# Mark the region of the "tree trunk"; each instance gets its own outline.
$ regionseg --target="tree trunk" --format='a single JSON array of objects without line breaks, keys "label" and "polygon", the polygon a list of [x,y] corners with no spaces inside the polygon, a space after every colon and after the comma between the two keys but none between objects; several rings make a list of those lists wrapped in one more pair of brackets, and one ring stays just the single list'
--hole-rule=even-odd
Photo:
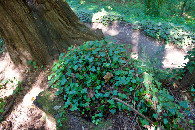
[{"label": "tree trunk", "polygon": [[104,38],[100,29],[95,31],[91,30],[82,23],[80,21],[71,9],[67,3],[62,0],[0,0],[0,35],[3,39],[7,50],[13,62],[17,65],[25,65],[30,60],[35,61],[40,64],[49,64],[53,59],[57,58],[60,53],[65,51],[70,45],[79,45],[86,41],[97,40]]}]

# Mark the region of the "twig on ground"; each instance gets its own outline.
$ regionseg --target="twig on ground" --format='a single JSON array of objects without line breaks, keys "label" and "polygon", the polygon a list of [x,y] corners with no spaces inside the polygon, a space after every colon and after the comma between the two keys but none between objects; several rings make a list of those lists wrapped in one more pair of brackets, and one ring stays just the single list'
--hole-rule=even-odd
[{"label": "twig on ground", "polygon": [[[135,109],[128,104],[121,100],[117,98],[111,98],[118,101],[132,109],[132,111],[133,111],[139,115],[140,116],[147,120],[148,122],[156,126],[154,122],[149,119],[149,118],[145,116],[140,113]],[[159,128],[162,129],[162,127],[158,125],[157,127],[161,127]]]}]

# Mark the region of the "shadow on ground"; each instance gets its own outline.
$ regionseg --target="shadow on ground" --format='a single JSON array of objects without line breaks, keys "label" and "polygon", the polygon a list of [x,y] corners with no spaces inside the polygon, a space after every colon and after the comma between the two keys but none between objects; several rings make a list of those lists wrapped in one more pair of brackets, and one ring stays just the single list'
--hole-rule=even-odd
[{"label": "shadow on ground", "polygon": [[125,44],[131,46],[131,54],[136,53],[136,55],[134,55],[134,58],[140,58],[147,57],[152,61],[153,61],[153,66],[157,66],[161,68],[177,68],[183,64],[188,62],[188,60],[184,60],[184,56],[187,55],[187,49],[185,49],[177,48],[176,45],[165,44],[163,41],[159,41],[147,36],[143,31],[135,30],[133,30],[130,24],[126,23],[120,23],[116,21],[110,26],[105,26],[101,23],[86,24],[89,28],[95,29],[97,28],[102,29],[103,33],[104,33],[105,37],[110,37],[109,39],[116,42],[118,44]]}]

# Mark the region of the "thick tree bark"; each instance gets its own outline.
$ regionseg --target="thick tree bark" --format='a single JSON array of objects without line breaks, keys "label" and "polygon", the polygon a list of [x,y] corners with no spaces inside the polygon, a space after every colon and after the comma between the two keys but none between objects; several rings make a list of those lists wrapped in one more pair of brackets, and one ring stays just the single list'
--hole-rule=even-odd
[{"label": "thick tree bark", "polygon": [[9,53],[12,60],[16,65],[20,64],[25,65],[27,61],[31,60],[36,61],[41,64],[48,64],[59,55],[59,53],[63,52],[71,45],[79,45],[86,41],[94,40],[104,38],[101,30],[92,31],[81,22],[71,9],[67,3],[62,0],[0,0],[0,34],[5,44],[6,48]]}]

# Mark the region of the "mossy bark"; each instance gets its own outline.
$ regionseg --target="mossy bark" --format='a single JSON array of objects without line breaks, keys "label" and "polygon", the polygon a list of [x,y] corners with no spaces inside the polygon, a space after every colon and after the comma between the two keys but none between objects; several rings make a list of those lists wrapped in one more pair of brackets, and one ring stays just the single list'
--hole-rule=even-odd
[{"label": "mossy bark", "polygon": [[36,61],[40,64],[48,64],[54,59],[62,52],[63,52],[71,45],[79,45],[86,41],[101,39],[103,37],[102,33],[91,30],[82,23],[81,22],[65,1],[61,0],[0,0],[0,36],[2,37],[5,44],[6,48],[9,53],[12,60],[16,65],[20,64],[25,65],[27,61],[31,60]]}]

